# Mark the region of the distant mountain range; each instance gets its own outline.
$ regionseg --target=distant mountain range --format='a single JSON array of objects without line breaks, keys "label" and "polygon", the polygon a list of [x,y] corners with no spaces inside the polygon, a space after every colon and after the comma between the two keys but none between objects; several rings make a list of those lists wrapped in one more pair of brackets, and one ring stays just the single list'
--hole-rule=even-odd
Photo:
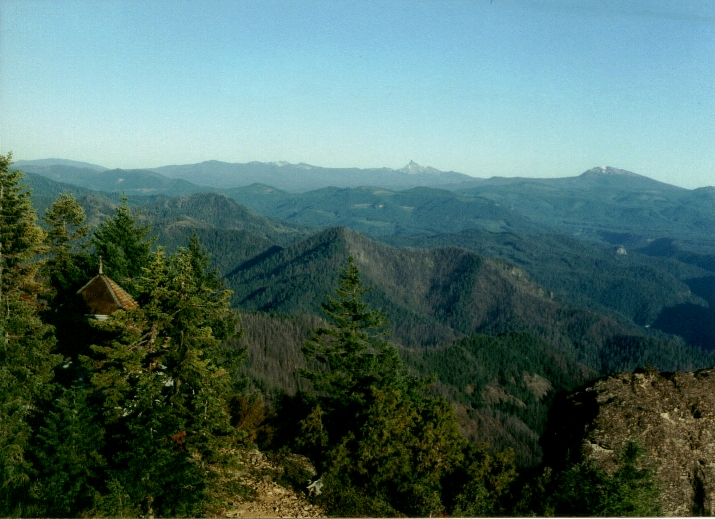
[{"label": "distant mountain range", "polygon": [[38,167],[65,166],[83,169],[88,169],[98,171],[103,171],[109,169],[102,166],[84,162],[64,159],[48,158],[49,159],[27,160],[14,161],[14,166],[19,169],[27,167],[31,168]]},{"label": "distant mountain range", "polygon": [[[272,162],[229,163],[217,161],[208,161],[196,164],[167,166],[134,170],[109,169],[100,166],[61,159],[43,159],[30,161],[16,161],[15,167],[29,173],[39,174],[58,181],[72,183],[93,189],[114,190],[128,190],[144,189],[145,193],[162,191],[174,195],[196,192],[199,186],[224,189],[245,186],[255,183],[267,184],[276,188],[292,192],[302,192],[327,186],[344,187],[379,186],[395,189],[405,189],[420,186],[464,185],[479,180],[464,174],[440,171],[434,168],[421,166],[412,161],[406,166],[398,170],[387,168],[362,169],[356,168],[323,168],[302,163]],[[145,175],[145,182],[140,186],[135,182],[138,174]]]},{"label": "distant mountain range", "polygon": [[673,239],[678,247],[698,253],[715,254],[715,235],[712,230],[715,219],[715,188],[685,189],[659,182],[644,176],[611,167],[594,168],[574,177],[548,179],[502,178],[479,179],[452,172],[443,172],[411,163],[401,169],[341,169],[321,168],[304,164],[268,163],[231,164],[215,161],[183,166],[167,166],[150,170],[108,170],[94,165],[56,159],[20,161],[14,166],[26,172],[87,189],[136,195],[184,196],[201,192],[221,193],[265,215],[304,225],[326,227],[342,225],[376,236],[453,233],[472,228],[501,232],[508,231],[528,234],[559,233],[587,240],[642,249],[658,239]]},{"label": "distant mountain range", "polygon": [[460,194],[486,198],[568,235],[632,247],[643,247],[659,237],[669,236],[696,247],[706,240],[714,253],[715,237],[712,231],[715,218],[715,190],[708,188],[690,190],[670,185],[630,172],[609,167],[599,167],[588,170],[579,176],[553,179],[493,178],[472,187],[457,190]]},{"label": "distant mountain range", "polygon": [[370,235],[381,236],[430,234],[459,231],[476,228],[497,232],[504,231],[538,234],[553,231],[547,226],[539,224],[517,212],[485,198],[459,194],[445,189],[418,187],[400,191],[377,187],[343,188],[328,187],[300,194],[289,193],[258,185],[228,190],[226,195],[261,213],[292,222],[321,227],[345,226]]},{"label": "distant mountain range", "polygon": [[326,168],[303,164],[293,164],[284,162],[235,164],[216,161],[209,161],[198,164],[155,168],[151,170],[171,178],[178,178],[194,181],[201,178],[201,183],[212,187],[225,188],[246,186],[255,183],[266,184],[276,188],[294,192],[301,192],[329,186],[340,187],[380,186],[395,189],[404,189],[420,186],[440,186],[470,183],[477,179],[464,174],[453,172],[443,172],[433,168],[420,166],[412,161],[402,169],[396,170],[388,168],[369,169],[347,168]]},{"label": "distant mountain range", "polygon": [[148,170],[124,170],[118,169],[110,170],[59,164],[44,165],[20,164],[15,163],[13,167],[27,173],[38,175],[59,182],[97,191],[116,192],[122,192],[141,195],[162,194],[174,196],[205,191],[205,187],[196,185],[184,180],[169,178]]}]

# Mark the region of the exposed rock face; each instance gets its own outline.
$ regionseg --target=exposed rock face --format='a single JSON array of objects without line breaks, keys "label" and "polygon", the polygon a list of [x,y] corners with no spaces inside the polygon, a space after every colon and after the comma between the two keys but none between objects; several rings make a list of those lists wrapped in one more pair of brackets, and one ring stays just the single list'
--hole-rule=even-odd
[{"label": "exposed rock face", "polygon": [[228,503],[226,508],[221,515],[227,517],[275,518],[288,517],[293,518],[326,517],[325,511],[307,501],[304,495],[275,483],[270,476],[280,474],[282,469],[269,461],[264,454],[257,450],[253,450],[246,453],[243,460],[249,470],[241,475],[242,482],[257,492],[254,500],[243,500],[237,497],[235,502]]},{"label": "exposed rock face", "polygon": [[660,373],[652,368],[643,368],[633,373],[617,374],[602,378],[564,397],[553,406],[549,427],[543,438],[546,463],[554,468],[587,459],[606,471],[614,471],[620,454],[628,441],[635,441],[644,451],[647,457],[644,462],[655,469],[656,476],[662,485],[662,509],[666,516],[715,515],[715,368],[691,373]]}]

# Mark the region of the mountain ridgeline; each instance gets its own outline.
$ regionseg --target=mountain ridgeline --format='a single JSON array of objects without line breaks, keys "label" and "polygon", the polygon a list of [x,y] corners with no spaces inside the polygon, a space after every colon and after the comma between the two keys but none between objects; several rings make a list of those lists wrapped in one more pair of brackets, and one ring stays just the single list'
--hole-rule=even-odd
[{"label": "mountain ridgeline", "polygon": [[433,390],[455,402],[463,429],[477,440],[515,449],[519,465],[534,466],[541,458],[540,438],[553,396],[600,375],[650,364],[661,370],[691,370],[715,364],[715,239],[711,231],[715,216],[715,189],[684,190],[613,168],[595,168],[578,177],[558,179],[475,179],[411,164],[401,170],[334,170],[282,163],[235,165],[213,162],[196,165],[125,171],[50,161],[43,163],[19,163],[41,208],[60,192],[73,192],[94,224],[111,214],[124,190],[142,222],[153,225],[159,244],[173,251],[195,233],[233,292],[232,304],[244,313],[245,336],[236,343],[249,347],[244,371],[270,400],[305,387],[296,373],[307,366],[300,350],[348,258],[352,257],[370,291],[365,300],[386,313],[395,343],[412,371],[438,377]]},{"label": "mountain ridgeline", "polygon": [[185,194],[209,188],[222,189],[245,186],[257,183],[267,184],[286,191],[301,192],[328,186],[347,187],[357,187],[367,185],[377,185],[398,189],[422,186],[460,185],[474,181],[474,177],[454,172],[444,172],[428,167],[422,167],[413,162],[398,170],[387,168],[364,169],[352,168],[325,168],[302,164],[292,164],[285,162],[235,164],[216,161],[209,161],[197,164],[168,166],[133,170],[109,169],[86,163],[56,159],[46,159],[35,161],[17,161],[14,167],[28,173],[44,176],[53,180],[105,191],[121,190],[147,194],[160,192],[174,195]]}]

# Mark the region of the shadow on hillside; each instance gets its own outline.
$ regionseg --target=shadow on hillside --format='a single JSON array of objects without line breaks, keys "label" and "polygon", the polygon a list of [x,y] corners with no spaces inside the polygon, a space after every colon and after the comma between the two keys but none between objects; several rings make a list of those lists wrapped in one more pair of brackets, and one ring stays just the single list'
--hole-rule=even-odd
[{"label": "shadow on hillside", "polygon": [[680,336],[690,345],[709,351],[715,350],[715,310],[712,305],[708,308],[690,303],[686,303],[664,309],[653,323],[651,327],[667,333]]},{"label": "shadow on hillside", "polygon": [[257,255],[243,263],[228,273],[225,277],[228,278],[242,271],[248,270],[253,266],[273,256],[283,250],[281,246],[274,245],[263,252]]},{"label": "shadow on hillside", "polygon": [[592,427],[599,410],[599,405],[596,399],[596,392],[582,390],[570,394],[563,392],[557,394],[549,411],[547,426],[540,440],[543,451],[543,464],[558,471],[571,464],[581,461],[581,443],[588,431],[588,426]]}]

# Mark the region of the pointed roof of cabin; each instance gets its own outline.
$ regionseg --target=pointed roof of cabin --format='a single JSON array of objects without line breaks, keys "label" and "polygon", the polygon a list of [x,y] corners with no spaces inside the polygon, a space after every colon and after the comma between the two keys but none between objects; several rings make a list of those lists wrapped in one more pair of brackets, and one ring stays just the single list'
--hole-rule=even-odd
[{"label": "pointed roof of cabin", "polygon": [[138,303],[120,286],[107,276],[103,274],[103,268],[101,258],[100,259],[99,273],[83,287],[78,290],[77,294],[81,295],[87,304],[90,314],[97,315],[110,315],[118,310],[132,310],[139,307]]}]

